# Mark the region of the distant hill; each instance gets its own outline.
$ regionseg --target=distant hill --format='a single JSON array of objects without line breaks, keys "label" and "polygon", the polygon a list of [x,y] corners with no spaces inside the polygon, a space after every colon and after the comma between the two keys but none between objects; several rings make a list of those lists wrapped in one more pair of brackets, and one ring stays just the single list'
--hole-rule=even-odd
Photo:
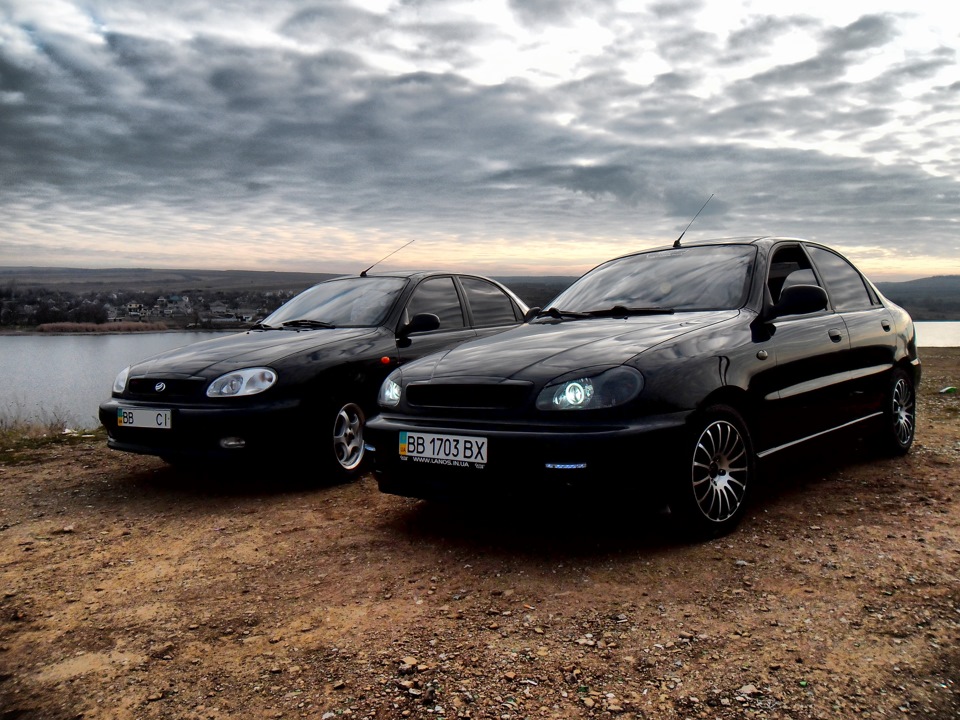
[{"label": "distant hill", "polygon": [[877,287],[887,298],[905,308],[916,321],[960,320],[960,275],[944,275],[899,282],[877,282]]},{"label": "distant hill", "polygon": [[268,291],[280,289],[299,290],[338,275],[319,273],[261,271],[126,268],[96,269],[22,267],[18,268],[0,268],[0,287],[15,286],[22,289],[43,289],[81,294],[91,292],[109,292],[119,290],[142,290],[150,292],[179,292],[198,289],[208,291]]},{"label": "distant hill", "polygon": [[[269,271],[122,268],[100,269],[22,267],[18,268],[0,268],[0,287],[57,290],[79,294],[134,289],[152,292],[176,293],[194,290],[209,291],[256,291],[265,292],[281,290],[298,291],[339,274]],[[960,275],[945,275],[900,282],[881,282],[876,285],[889,299],[907,309],[915,320],[960,320]],[[572,276],[496,276],[498,280],[510,287],[530,306],[544,306],[577,278]]]},{"label": "distant hill", "polygon": [[960,275],[941,275],[907,281],[895,282],[879,282],[875,284],[885,295],[888,291],[900,293],[902,295],[927,295],[931,293],[956,293],[960,288]]},{"label": "distant hill", "polygon": [[[142,290],[146,292],[181,293],[188,291],[243,291],[264,292],[281,290],[298,291],[342,274],[268,271],[124,268],[98,269],[23,267],[19,268],[0,268],[0,287],[14,286],[20,289],[42,289],[80,294],[92,292],[111,292],[119,290]],[[575,277],[550,276],[513,276],[495,278],[508,286],[530,305],[543,305],[572,283]]]},{"label": "distant hill", "polygon": [[494,278],[508,287],[531,307],[538,306],[542,308],[546,307],[550,301],[578,278],[574,276],[496,276]]}]

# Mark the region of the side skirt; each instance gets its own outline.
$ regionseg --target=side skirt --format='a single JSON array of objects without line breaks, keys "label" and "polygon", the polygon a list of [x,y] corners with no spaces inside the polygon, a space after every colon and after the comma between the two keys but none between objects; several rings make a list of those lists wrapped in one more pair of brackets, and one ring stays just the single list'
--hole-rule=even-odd
[{"label": "side skirt", "polygon": [[839,430],[882,416],[883,412],[877,412],[872,414],[859,418],[838,426],[786,443],[757,453],[757,458],[763,458],[785,449]]}]

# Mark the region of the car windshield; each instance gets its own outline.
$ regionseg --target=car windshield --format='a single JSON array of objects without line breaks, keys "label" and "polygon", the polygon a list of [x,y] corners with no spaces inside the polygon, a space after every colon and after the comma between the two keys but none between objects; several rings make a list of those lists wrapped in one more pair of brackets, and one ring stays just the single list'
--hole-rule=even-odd
[{"label": "car windshield", "polygon": [[640,314],[644,311],[681,311],[740,308],[746,300],[752,269],[755,264],[756,248],[746,245],[717,245],[671,249],[633,255],[609,261],[590,271],[554,299],[550,306],[564,312],[576,312],[616,316],[615,308],[632,311],[619,314]]},{"label": "car windshield", "polygon": [[294,297],[262,321],[261,327],[275,328],[284,326],[302,328],[345,327],[372,327],[381,324],[407,282],[406,278],[392,277],[363,277],[355,276],[336,279],[316,285]]}]

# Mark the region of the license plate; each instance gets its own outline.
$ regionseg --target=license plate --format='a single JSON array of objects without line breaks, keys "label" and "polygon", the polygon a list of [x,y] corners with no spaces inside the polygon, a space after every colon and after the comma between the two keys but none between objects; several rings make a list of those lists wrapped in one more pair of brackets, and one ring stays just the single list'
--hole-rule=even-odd
[{"label": "license plate", "polygon": [[149,428],[156,429],[170,429],[172,421],[170,409],[143,408],[130,408],[118,407],[117,416],[117,423],[119,427]]},{"label": "license plate", "polygon": [[428,434],[405,431],[401,431],[399,442],[399,453],[401,457],[432,464],[441,464],[455,466],[482,466],[486,464],[488,446],[486,437]]}]

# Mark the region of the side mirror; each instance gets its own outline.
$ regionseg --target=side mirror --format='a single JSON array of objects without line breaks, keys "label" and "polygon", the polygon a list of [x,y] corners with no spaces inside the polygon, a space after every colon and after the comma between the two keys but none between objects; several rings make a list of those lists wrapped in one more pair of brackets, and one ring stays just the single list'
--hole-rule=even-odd
[{"label": "side mirror", "polygon": [[541,312],[542,308],[538,307],[530,307],[524,314],[522,319],[523,323],[528,323],[534,318]]},{"label": "side mirror", "polygon": [[432,331],[440,328],[440,321],[437,315],[429,313],[419,313],[413,317],[409,323],[400,329],[399,335],[404,337],[412,333]]},{"label": "side mirror", "polygon": [[785,288],[782,292],[779,300],[772,309],[771,319],[782,316],[803,314],[820,311],[827,307],[828,299],[825,291],[821,287],[814,285],[795,285]]}]

